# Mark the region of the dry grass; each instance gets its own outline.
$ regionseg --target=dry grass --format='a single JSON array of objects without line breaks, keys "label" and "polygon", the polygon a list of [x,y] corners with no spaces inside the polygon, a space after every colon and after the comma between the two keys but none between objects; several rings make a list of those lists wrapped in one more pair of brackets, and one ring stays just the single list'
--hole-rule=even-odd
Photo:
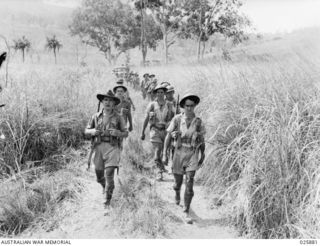
[{"label": "dry grass", "polygon": [[[222,202],[232,201],[233,208],[232,219],[242,233],[248,237],[263,238],[319,237],[319,157],[319,89],[319,47],[302,41],[300,46],[292,44],[281,52],[274,52],[266,42],[261,50],[256,44],[254,53],[250,53],[250,46],[230,53],[231,61],[227,62],[216,57],[210,63],[202,64],[197,63],[145,68],[138,68],[141,75],[145,72],[155,73],[160,81],[168,81],[173,83],[180,96],[189,90],[201,95],[201,103],[196,110],[206,123],[208,144],[206,164],[197,177],[212,191],[219,192]],[[103,67],[74,67],[70,68],[43,66],[29,67],[25,64],[23,69],[18,68],[11,78],[10,88],[5,89],[3,99],[9,106],[1,112],[1,122],[7,136],[6,151],[2,151],[6,166],[1,166],[1,174],[19,175],[31,167],[39,166],[55,166],[51,163],[59,163],[60,153],[68,147],[80,147],[83,141],[82,132],[85,122],[96,109],[96,93],[112,88],[114,79],[110,70]],[[130,233],[152,237],[162,237],[166,236],[165,225],[168,215],[162,202],[155,194],[149,180],[136,174],[150,158],[148,148],[139,139],[146,104],[136,93],[131,93],[138,109],[135,113],[135,131],[124,151],[127,155],[123,158],[129,166],[122,167],[128,171],[120,176],[122,183],[118,198],[122,206],[117,209],[116,217],[123,233]],[[19,228],[11,227],[7,231],[16,232],[28,225],[34,216],[29,207]],[[26,192],[23,199],[26,201],[29,195],[35,192]],[[18,214],[20,210],[12,206],[11,210]],[[34,209],[41,211],[43,202]],[[40,201],[45,201],[44,196],[40,196]]]},{"label": "dry grass", "polygon": [[44,173],[30,184],[25,181],[30,181],[30,174],[26,174],[21,178],[17,180],[13,180],[2,183],[1,195],[0,216],[0,235],[6,237],[14,236],[22,232],[28,228],[35,227],[49,231],[55,228],[61,218],[61,212],[60,210],[64,201],[76,201],[80,198],[80,194],[84,187],[80,178],[79,177],[78,171],[73,168],[71,169],[63,169],[58,171],[51,175]]}]

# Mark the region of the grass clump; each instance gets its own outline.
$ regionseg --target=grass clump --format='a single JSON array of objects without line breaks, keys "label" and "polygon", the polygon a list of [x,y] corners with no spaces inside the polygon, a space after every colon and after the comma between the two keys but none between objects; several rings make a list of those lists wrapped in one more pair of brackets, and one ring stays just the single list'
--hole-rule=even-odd
[{"label": "grass clump", "polygon": [[142,238],[165,238],[168,234],[166,226],[169,222],[176,219],[175,215],[167,209],[166,204],[157,194],[154,186],[149,179],[138,174],[132,170],[128,170],[123,172],[119,180],[119,192],[115,194],[115,199],[116,203],[121,205],[118,207],[113,209],[113,223],[118,226],[122,235],[126,235],[127,237]]},{"label": "grass clump", "polygon": [[319,169],[317,164],[319,160],[318,152],[320,145],[318,138],[320,118],[318,106],[319,102],[319,92],[312,80],[300,82],[301,74],[297,76],[295,71],[291,74],[287,71],[284,75],[276,75],[266,83],[262,80],[250,79],[249,73],[239,76],[237,83],[229,86],[220,97],[216,95],[212,97],[214,108],[211,124],[217,126],[210,140],[212,146],[205,165],[200,172],[200,178],[209,189],[220,192],[220,200],[228,200],[233,201],[233,220],[243,234],[249,237],[260,238],[282,238],[315,237],[320,234],[311,225],[311,221],[315,224],[319,224],[318,218],[311,218],[310,211],[315,211],[318,200],[316,185],[319,179]]},{"label": "grass clump", "polygon": [[75,174],[75,170],[71,169],[65,169],[56,172],[52,175],[45,174],[31,184],[24,183],[22,179],[19,181],[2,182],[0,210],[0,235],[7,237],[16,235],[31,227],[40,226],[48,231],[53,229],[58,224],[56,223],[60,220],[59,211],[64,201],[75,201],[79,199],[81,192],[84,188],[80,178]]}]

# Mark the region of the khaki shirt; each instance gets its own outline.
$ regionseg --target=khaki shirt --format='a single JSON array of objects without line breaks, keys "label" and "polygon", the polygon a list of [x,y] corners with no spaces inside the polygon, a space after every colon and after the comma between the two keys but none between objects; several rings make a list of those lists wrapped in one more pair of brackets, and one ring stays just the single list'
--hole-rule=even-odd
[{"label": "khaki shirt", "polygon": [[183,147],[192,147],[191,145],[193,134],[197,133],[202,137],[200,138],[204,139],[206,131],[205,126],[202,120],[198,117],[194,117],[191,122],[189,127],[187,127],[186,118],[185,114],[183,113],[182,113],[175,116],[170,123],[167,129],[167,132],[171,134],[174,131],[180,131],[181,133],[181,142]]},{"label": "khaki shirt", "polygon": [[126,132],[125,126],[125,122],[122,116],[120,116],[117,112],[113,112],[108,118],[104,117],[103,110],[99,112],[94,114],[89,121],[86,127],[86,129],[100,129],[104,133],[100,136],[109,136],[108,130],[114,129],[119,130],[122,132]]},{"label": "khaki shirt", "polygon": [[128,100],[124,99],[120,104],[118,104],[115,108],[118,114],[122,116],[124,120],[125,124],[125,126],[127,125],[128,121],[129,115],[131,112],[131,104]]},{"label": "khaki shirt", "polygon": [[147,113],[150,118],[150,113],[153,112],[154,114],[153,118],[152,120],[148,119],[150,120],[150,125],[154,125],[153,124],[157,127],[161,127],[165,126],[170,122],[174,115],[173,107],[171,103],[167,101],[164,102],[164,104],[160,105],[157,99],[154,101],[150,102],[147,108]]}]

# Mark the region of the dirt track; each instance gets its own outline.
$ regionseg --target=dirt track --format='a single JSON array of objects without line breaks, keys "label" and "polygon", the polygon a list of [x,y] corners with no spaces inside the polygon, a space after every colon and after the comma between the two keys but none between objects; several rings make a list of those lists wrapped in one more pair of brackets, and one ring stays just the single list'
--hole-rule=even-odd
[{"label": "dirt track", "polygon": [[[81,239],[98,239],[127,238],[131,236],[121,235],[112,224],[110,215],[106,214],[103,204],[104,198],[101,191],[101,187],[95,182],[94,174],[92,169],[89,176],[85,181],[87,189],[83,194],[83,198],[79,204],[70,203],[67,209],[69,213],[59,224],[57,228],[50,232],[40,231],[29,231],[22,234],[21,237],[26,238],[58,238]],[[156,191],[166,204],[166,208],[178,216],[181,220],[167,224],[168,238],[208,238],[212,239],[231,238],[237,238],[237,232],[228,226],[226,216],[223,212],[223,207],[211,209],[208,207],[209,202],[201,186],[195,186],[195,195],[191,207],[191,215],[194,221],[192,225],[186,224],[183,219],[182,207],[174,204],[174,192],[172,188],[173,182],[173,176],[166,173],[164,182],[151,181],[156,188]],[[182,188],[182,199],[183,197],[184,185]],[[120,186],[116,183],[116,189]]]}]

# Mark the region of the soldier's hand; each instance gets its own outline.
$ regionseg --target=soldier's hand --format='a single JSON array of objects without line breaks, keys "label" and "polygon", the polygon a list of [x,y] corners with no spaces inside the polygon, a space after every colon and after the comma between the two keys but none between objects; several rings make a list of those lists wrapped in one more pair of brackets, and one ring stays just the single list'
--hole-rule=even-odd
[{"label": "soldier's hand", "polygon": [[110,130],[110,135],[112,136],[119,137],[121,135],[121,131],[115,129],[111,129],[113,130]]},{"label": "soldier's hand", "polygon": [[141,140],[145,140],[145,135],[146,134],[142,133],[141,138]]},{"label": "soldier's hand", "polygon": [[162,158],[162,163],[165,165],[169,164],[168,163],[168,158],[166,154],[164,154]]},{"label": "soldier's hand", "polygon": [[128,129],[130,133],[133,129],[133,126],[131,124]]},{"label": "soldier's hand", "polygon": [[92,132],[92,136],[97,136],[102,134],[102,131],[98,129],[93,129]]},{"label": "soldier's hand", "polygon": [[178,139],[176,138],[182,133],[179,131],[173,131],[171,134],[171,135],[174,139]]}]

